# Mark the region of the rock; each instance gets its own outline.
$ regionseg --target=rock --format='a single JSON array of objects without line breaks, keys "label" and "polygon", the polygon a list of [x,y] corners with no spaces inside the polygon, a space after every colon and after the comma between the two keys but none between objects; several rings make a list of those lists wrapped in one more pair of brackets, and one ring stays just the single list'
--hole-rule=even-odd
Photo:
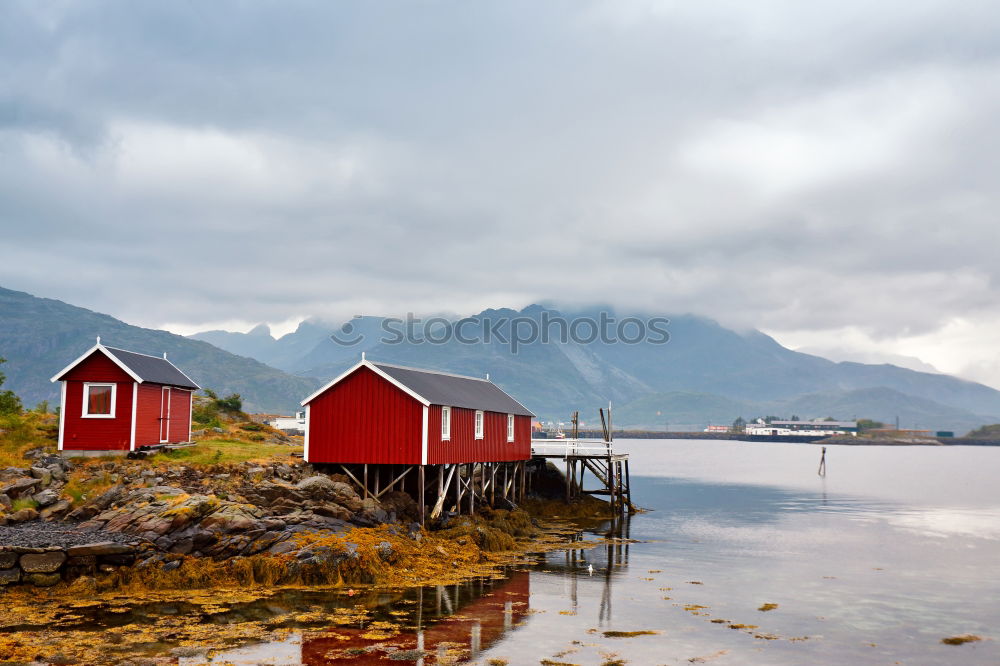
[{"label": "rock", "polygon": [[163,571],[171,571],[179,568],[181,564],[181,560],[177,559],[166,563],[162,567]]},{"label": "rock", "polygon": [[192,658],[199,657],[205,654],[209,649],[205,647],[182,646],[173,648],[169,652],[170,656],[181,658]]},{"label": "rock", "polygon": [[352,512],[343,507],[338,504],[330,503],[325,503],[317,506],[311,510],[318,515],[338,519],[344,521],[348,521],[352,516]]},{"label": "rock", "polygon": [[32,478],[21,478],[8,485],[0,490],[4,494],[15,499],[23,496],[32,494],[37,486],[40,485],[40,480]]},{"label": "rock", "polygon": [[34,501],[37,502],[40,507],[46,507],[56,503],[59,499],[59,493],[51,489],[47,489],[38,493],[33,496]]},{"label": "rock", "polygon": [[134,548],[128,545],[107,541],[70,547],[66,553],[71,557],[87,556],[92,555],[96,556],[103,555],[115,555],[134,552]]},{"label": "rock", "polygon": [[8,521],[13,522],[24,522],[36,519],[38,516],[38,512],[33,508],[24,508],[7,516]]},{"label": "rock", "polygon": [[27,573],[49,573],[57,571],[62,564],[66,561],[66,555],[62,550],[33,554],[25,554],[20,557],[20,566],[23,571]]},{"label": "rock", "polygon": [[10,497],[6,494],[0,493],[0,508],[9,509],[12,507],[12,501]]},{"label": "rock", "polygon": [[61,500],[43,509],[39,514],[40,519],[45,520],[51,520],[61,516],[68,512],[72,507],[70,500]]},{"label": "rock", "polygon": [[64,481],[66,477],[65,472],[62,467],[58,464],[49,464],[46,468],[50,473],[52,479],[59,481]]},{"label": "rock", "polygon": [[46,487],[50,485],[52,480],[52,472],[46,468],[40,467],[31,467],[30,470],[32,477],[39,480],[42,488]]},{"label": "rock", "polygon": [[14,567],[18,559],[18,554],[13,552],[5,551],[0,551],[0,569],[8,569]]},{"label": "rock", "polygon": [[387,541],[382,541],[376,546],[376,551],[381,559],[388,562],[392,559],[395,554],[391,543]]},{"label": "rock", "polygon": [[32,573],[25,576],[26,581],[38,587],[50,587],[55,585],[61,581],[61,576],[57,573]]},{"label": "rock", "polygon": [[335,482],[330,479],[326,476],[318,475],[304,479],[297,484],[296,488],[309,494],[315,494],[324,492],[328,492],[332,494]]},{"label": "rock", "polygon": [[0,569],[0,586],[20,582],[21,578],[21,570],[18,568],[11,568],[9,569]]},{"label": "rock", "polygon": [[116,485],[103,493],[90,504],[98,511],[104,511],[120,499],[124,494],[125,490],[122,485]]}]

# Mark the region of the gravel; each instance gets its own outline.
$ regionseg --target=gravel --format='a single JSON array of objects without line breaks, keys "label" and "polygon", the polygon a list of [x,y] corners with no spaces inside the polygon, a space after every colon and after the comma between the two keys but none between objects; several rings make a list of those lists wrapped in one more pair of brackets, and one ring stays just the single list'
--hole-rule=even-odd
[{"label": "gravel", "polygon": [[98,530],[80,530],[64,523],[50,522],[33,522],[9,526],[0,526],[0,546],[42,547],[53,546],[68,547],[108,541],[125,544],[139,541],[135,536],[121,533]]}]

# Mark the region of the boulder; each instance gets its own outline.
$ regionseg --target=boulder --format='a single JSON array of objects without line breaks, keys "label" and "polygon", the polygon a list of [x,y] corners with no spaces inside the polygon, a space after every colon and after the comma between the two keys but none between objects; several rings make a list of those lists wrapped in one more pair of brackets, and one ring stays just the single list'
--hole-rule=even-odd
[{"label": "boulder", "polygon": [[38,587],[50,587],[55,585],[60,582],[61,576],[57,573],[32,573],[25,576],[26,581]]},{"label": "boulder", "polygon": [[0,508],[6,509],[10,509],[12,506],[12,501],[10,497],[6,494],[0,493]]},{"label": "boulder", "polygon": [[33,478],[20,478],[5,486],[0,492],[14,499],[31,494],[35,491],[36,487],[40,485],[40,480]]},{"label": "boulder", "polygon": [[13,552],[5,551],[0,551],[0,569],[8,569],[14,567],[18,559],[18,554]]},{"label": "boulder", "polygon": [[323,475],[316,475],[302,480],[296,486],[296,488],[308,494],[313,495],[327,493],[332,494],[335,482],[328,477]]},{"label": "boulder", "polygon": [[7,516],[7,520],[14,523],[30,521],[36,519],[38,516],[38,511],[33,508],[24,508]]},{"label": "boulder", "polygon": [[134,548],[128,545],[107,541],[88,544],[70,547],[66,552],[70,557],[89,556],[115,555],[134,552]]},{"label": "boulder", "polygon": [[66,560],[66,554],[62,550],[33,554],[25,554],[20,557],[20,566],[23,571],[27,573],[51,573],[57,571]]},{"label": "boulder", "polygon": [[17,568],[12,568],[10,569],[0,569],[0,586],[20,582],[21,578],[21,570]]},{"label": "boulder", "polygon": [[72,507],[70,500],[61,500],[39,511],[40,520],[52,520],[60,517],[69,512]]},{"label": "boulder", "polygon": [[52,489],[47,489],[38,493],[33,496],[34,501],[37,502],[40,507],[46,507],[56,503],[59,499],[59,493]]},{"label": "boulder", "polygon": [[52,472],[46,468],[34,466],[29,469],[32,477],[39,480],[42,488],[46,487],[50,485],[52,480]]}]

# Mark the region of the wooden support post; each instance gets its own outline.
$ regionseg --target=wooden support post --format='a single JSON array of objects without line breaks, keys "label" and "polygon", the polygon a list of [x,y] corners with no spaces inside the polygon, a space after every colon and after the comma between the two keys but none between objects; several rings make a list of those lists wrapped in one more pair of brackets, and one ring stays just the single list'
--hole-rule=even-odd
[{"label": "wooden support post", "polygon": [[630,479],[629,464],[628,458],[624,461],[625,469],[625,484],[626,496],[628,507],[629,513],[635,513],[635,508],[631,501]]},{"label": "wooden support post", "polygon": [[374,494],[376,498],[379,496],[380,482],[380,475],[381,465],[375,465],[375,476],[374,483],[375,481],[374,490]]},{"label": "wooden support post", "polygon": [[490,463],[491,482],[490,483],[490,502],[492,506],[495,506],[495,496],[496,474],[497,463]]},{"label": "wooden support post", "polygon": [[425,466],[421,465],[419,468],[418,477],[418,502],[420,523],[422,527],[425,523],[425,512],[426,508],[425,503]]},{"label": "wooden support post", "polygon": [[443,509],[451,483],[452,478],[455,474],[457,465],[452,465],[447,478],[447,482],[443,482],[444,468],[441,464],[439,476],[439,489],[437,501],[431,512],[431,520],[436,520],[440,515]]},{"label": "wooden support post", "polygon": [[505,461],[503,469],[503,489],[502,496],[505,501],[508,497],[508,483],[509,469],[510,463]]},{"label": "wooden support post", "polygon": [[475,463],[471,463],[468,468],[469,472],[469,515],[471,516],[475,514]]},{"label": "wooden support post", "polygon": [[568,459],[566,460],[565,477],[565,502],[569,504],[571,497],[571,468],[572,462]]},{"label": "wooden support post", "polygon": [[369,485],[368,484],[368,465],[369,464],[365,463],[363,472],[364,488],[364,499],[367,499],[369,495],[368,490]]}]

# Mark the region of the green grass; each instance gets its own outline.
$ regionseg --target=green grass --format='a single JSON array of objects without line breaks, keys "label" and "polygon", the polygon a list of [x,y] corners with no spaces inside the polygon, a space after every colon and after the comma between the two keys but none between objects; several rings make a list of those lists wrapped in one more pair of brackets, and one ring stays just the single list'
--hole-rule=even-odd
[{"label": "green grass", "polygon": [[[198,442],[196,446],[173,450],[163,453],[162,458],[196,465],[203,464],[241,463],[248,461],[264,461],[288,458],[294,452],[301,453],[303,449],[299,446],[266,444],[228,439],[212,439]],[[161,456],[155,456],[152,460],[160,460]]]},{"label": "green grass", "polygon": [[30,498],[20,498],[12,501],[11,513],[27,508],[35,509],[40,505],[36,501]]}]

